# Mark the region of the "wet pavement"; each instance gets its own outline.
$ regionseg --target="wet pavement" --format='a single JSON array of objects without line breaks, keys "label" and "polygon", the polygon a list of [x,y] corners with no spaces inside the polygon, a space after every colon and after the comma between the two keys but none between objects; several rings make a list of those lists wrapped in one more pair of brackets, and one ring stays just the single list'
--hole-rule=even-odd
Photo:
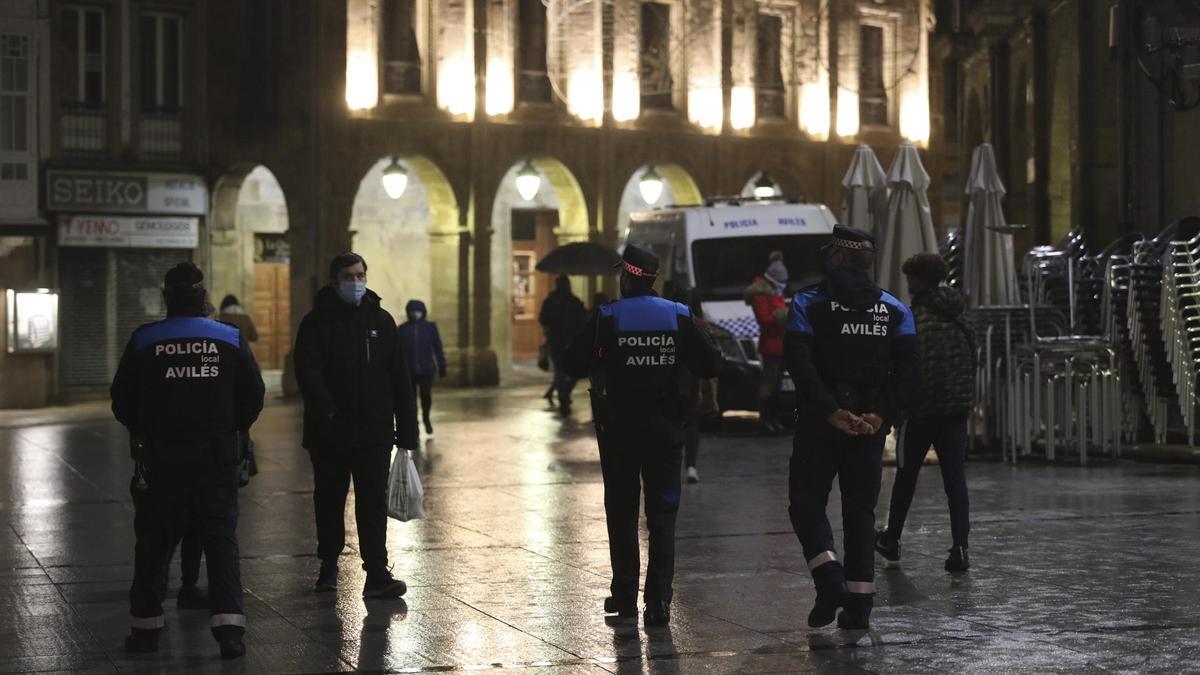
[{"label": "wet pavement", "polygon": [[[58,424],[52,416],[0,419],[0,672],[425,672],[509,668],[535,673],[995,672],[1196,671],[1200,654],[1200,536],[1200,471],[1194,466],[1123,463],[1075,466],[968,464],[973,520],[971,572],[953,578],[941,569],[950,533],[938,471],[924,471],[904,541],[905,564],[898,570],[880,570],[872,632],[808,630],[803,621],[814,597],[803,558],[787,520],[785,483],[790,441],[735,433],[704,438],[699,485],[685,487],[679,522],[676,595],[670,629],[607,624],[600,610],[609,583],[599,464],[584,404],[565,422],[546,409],[539,385],[472,392],[439,392],[435,437],[423,448],[428,520],[389,524],[389,547],[396,574],[410,583],[405,601],[363,601],[351,519],[338,594],[312,593],[316,565],[308,456],[299,448],[299,408],[275,401],[254,430],[261,474],[242,492],[240,534],[248,626],[246,659],[222,663],[207,628],[207,614],[166,606],[167,628],[158,654],[128,656],[120,650],[127,623],[133,541],[126,436],[116,422],[80,414]],[[887,469],[881,504],[886,504],[893,471]]]}]

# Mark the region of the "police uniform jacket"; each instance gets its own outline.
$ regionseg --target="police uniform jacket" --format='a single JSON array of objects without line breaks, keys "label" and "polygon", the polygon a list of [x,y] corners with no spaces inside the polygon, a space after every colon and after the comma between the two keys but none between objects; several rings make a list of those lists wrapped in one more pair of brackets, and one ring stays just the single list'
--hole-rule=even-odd
[{"label": "police uniform jacket", "polygon": [[686,305],[663,299],[650,292],[600,306],[570,345],[567,356],[569,373],[577,377],[599,375],[607,400],[616,413],[630,415],[659,413],[680,418],[685,414],[679,379],[682,367],[701,378],[715,377],[721,360],[720,353],[710,338],[697,327]]},{"label": "police uniform jacket", "polygon": [[886,427],[896,424],[902,416],[918,381],[916,330],[912,312],[898,299],[874,285],[865,274],[838,270],[820,284],[802,289],[792,298],[785,337],[785,362],[796,386],[798,411],[803,421],[825,420],[838,409],[846,409],[856,414],[879,414]]},{"label": "police uniform jacket", "polygon": [[332,287],[326,286],[317,293],[313,309],[301,321],[294,350],[296,374],[304,402],[303,446],[309,450],[398,445],[410,449],[419,447],[415,401],[410,373],[393,317],[380,306],[380,297],[368,289],[358,306],[341,301]]},{"label": "police uniform jacket", "polygon": [[[151,442],[150,456],[137,458],[149,462],[155,457],[154,446],[184,443],[201,443],[218,438],[230,438],[237,432],[247,432],[263,408],[264,387],[260,372],[249,346],[237,327],[198,316],[172,316],[164,320],[140,326],[133,334],[124,352],[110,390],[114,415],[132,434]],[[220,446],[228,451],[231,463],[236,460],[236,444],[225,443]]]}]

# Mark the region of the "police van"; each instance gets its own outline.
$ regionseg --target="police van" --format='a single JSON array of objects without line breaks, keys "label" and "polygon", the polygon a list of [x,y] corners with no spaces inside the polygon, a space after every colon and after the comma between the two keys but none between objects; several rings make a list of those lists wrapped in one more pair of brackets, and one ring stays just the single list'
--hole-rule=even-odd
[{"label": "police van", "polygon": [[[623,244],[643,245],[654,251],[660,260],[659,283],[673,288],[696,288],[705,318],[716,327],[717,338],[729,367],[720,377],[717,393],[721,410],[755,410],[762,366],[757,350],[759,331],[752,309],[743,298],[744,290],[765,271],[771,251],[782,251],[789,273],[788,298],[798,289],[821,280],[820,248],[828,242],[836,219],[828,207],[821,204],[790,202],[785,199],[724,198],[707,200],[703,206],[671,207],[631,214],[631,221],[623,237]],[[794,391],[792,380],[785,376],[782,388],[784,392]]]}]

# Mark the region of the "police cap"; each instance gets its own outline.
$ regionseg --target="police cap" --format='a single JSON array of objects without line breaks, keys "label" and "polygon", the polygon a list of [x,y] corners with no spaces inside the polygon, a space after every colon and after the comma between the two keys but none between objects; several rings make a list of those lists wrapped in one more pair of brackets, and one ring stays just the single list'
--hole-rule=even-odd
[{"label": "police cap", "polygon": [[835,223],[833,230],[832,237],[826,248],[840,248],[861,251],[875,251],[874,239],[870,234],[861,230]]},{"label": "police cap", "polygon": [[203,288],[204,276],[200,269],[190,262],[182,262],[169,269],[164,278],[164,288],[168,290],[190,290]]},{"label": "police cap", "polygon": [[635,277],[644,278],[656,278],[659,267],[659,259],[650,249],[636,245],[627,245],[624,250],[621,263],[615,267],[622,268],[627,273]]}]

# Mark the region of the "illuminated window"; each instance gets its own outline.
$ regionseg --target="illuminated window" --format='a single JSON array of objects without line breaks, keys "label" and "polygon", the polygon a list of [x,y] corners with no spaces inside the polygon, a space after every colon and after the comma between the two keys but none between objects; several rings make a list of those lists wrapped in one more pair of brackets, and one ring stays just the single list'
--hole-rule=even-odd
[{"label": "illuminated window", "polygon": [[384,0],[382,4],[381,29],[381,87],[384,94],[421,94],[421,56],[416,27],[417,0]]},{"label": "illuminated window", "polygon": [[183,48],[182,16],[173,14],[146,13],[140,17],[139,37],[140,91],[142,112],[177,112],[182,108]]},{"label": "illuminated window", "polygon": [[757,37],[755,74],[757,114],[761,117],[774,117],[781,118],[786,116],[786,92],[782,69],[783,37],[783,18],[772,14],[759,13],[757,17]]},{"label": "illuminated window", "polygon": [[547,10],[543,0],[520,0],[518,11],[518,98],[523,101],[540,102],[551,102],[551,86],[547,70]]},{"label": "illuminated window", "polygon": [[640,58],[640,95],[642,109],[672,109],[674,82],[671,70],[671,7],[668,3],[646,2],[641,5]]},{"label": "illuminated window", "polygon": [[859,99],[859,120],[861,125],[877,125],[886,126],[888,122],[888,105],[887,94],[884,82],[884,29],[878,26],[860,25]]}]

